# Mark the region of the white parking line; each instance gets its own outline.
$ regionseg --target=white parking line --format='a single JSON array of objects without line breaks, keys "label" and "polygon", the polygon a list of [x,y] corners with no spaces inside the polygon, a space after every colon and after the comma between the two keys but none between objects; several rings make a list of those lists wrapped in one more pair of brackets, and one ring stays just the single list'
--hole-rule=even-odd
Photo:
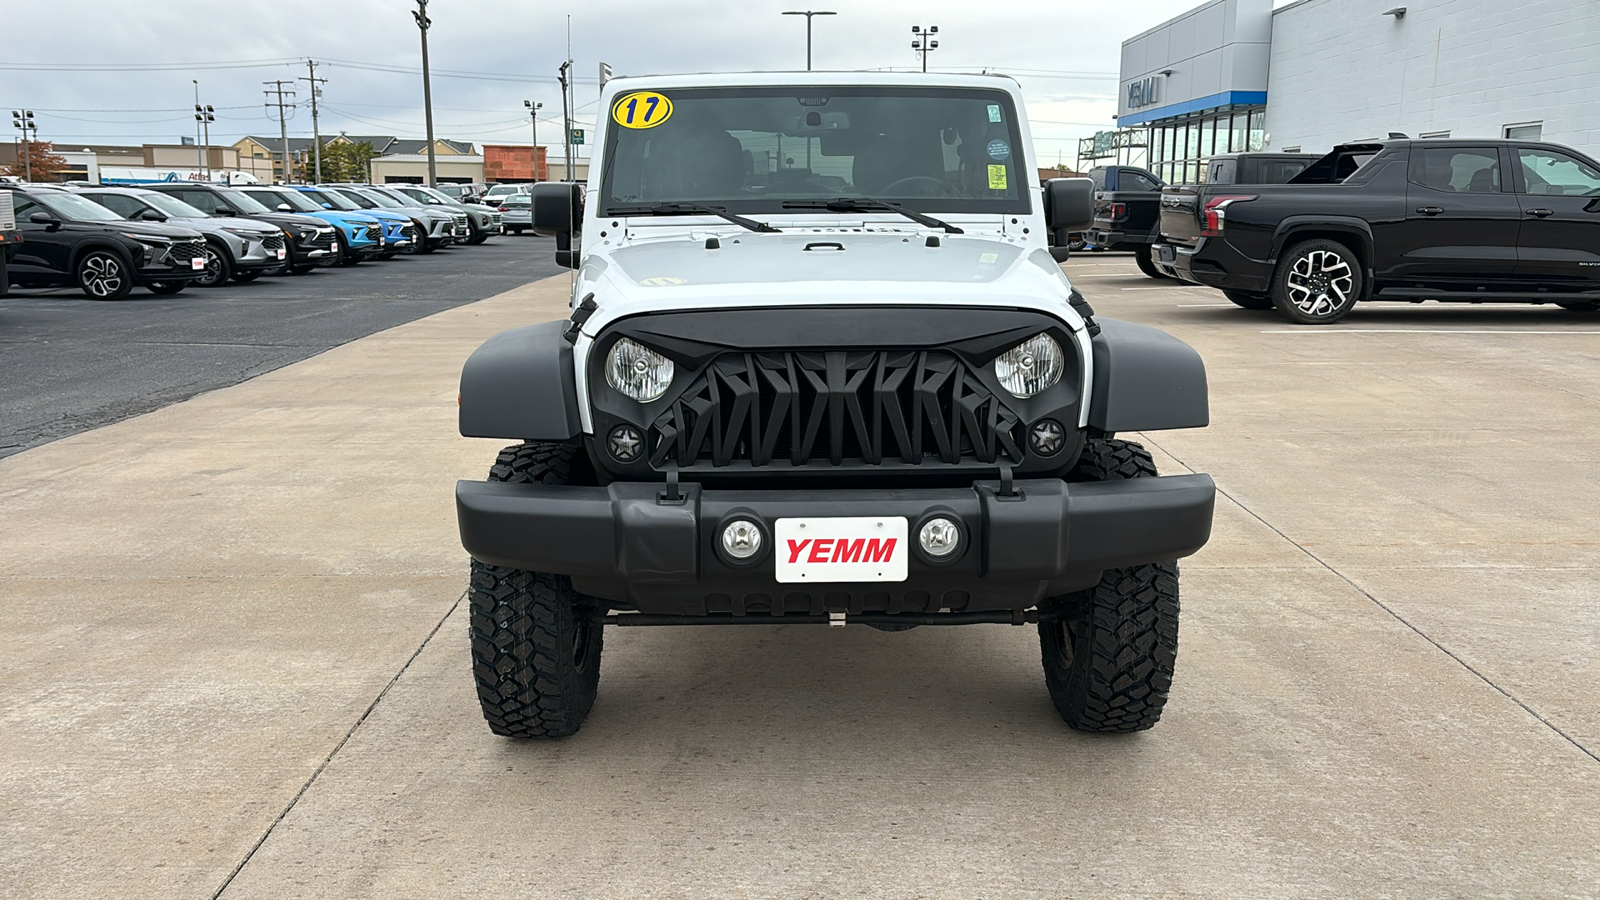
[{"label": "white parking line", "polygon": [[1426,329],[1422,328],[1402,329],[1350,329],[1300,328],[1261,330],[1263,334],[1460,334],[1487,335],[1526,334],[1551,335],[1600,335],[1600,330],[1561,329],[1557,330],[1540,330],[1511,328],[1501,329]]}]

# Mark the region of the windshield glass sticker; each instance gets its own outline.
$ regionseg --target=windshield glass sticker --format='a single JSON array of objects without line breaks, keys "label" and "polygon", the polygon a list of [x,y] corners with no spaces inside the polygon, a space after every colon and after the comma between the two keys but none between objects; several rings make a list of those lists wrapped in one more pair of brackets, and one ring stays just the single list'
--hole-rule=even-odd
[{"label": "windshield glass sticker", "polygon": [[997,104],[988,104],[987,107],[988,118],[991,123],[997,123],[1002,122],[1001,106]]},{"label": "windshield glass sticker", "polygon": [[612,118],[618,124],[631,129],[651,128],[666,122],[672,115],[673,105],[670,99],[656,92],[642,91],[627,94],[619,97],[612,107]]},{"label": "windshield glass sticker", "polygon": [[674,286],[686,284],[688,279],[672,276],[658,276],[642,279],[639,283],[644,286]]},{"label": "windshield glass sticker", "polygon": [[1000,254],[992,252],[987,252],[981,254],[978,260],[980,264],[993,264],[997,262]]},{"label": "windshield glass sticker", "polygon": [[990,158],[999,161],[1006,160],[1010,155],[1010,148],[1006,141],[999,139],[994,139],[987,146],[987,152]]},{"label": "windshield glass sticker", "polygon": [[1003,190],[1007,189],[1008,183],[1006,166],[1002,165],[994,165],[992,164],[987,166],[988,182],[988,188],[991,190]]}]

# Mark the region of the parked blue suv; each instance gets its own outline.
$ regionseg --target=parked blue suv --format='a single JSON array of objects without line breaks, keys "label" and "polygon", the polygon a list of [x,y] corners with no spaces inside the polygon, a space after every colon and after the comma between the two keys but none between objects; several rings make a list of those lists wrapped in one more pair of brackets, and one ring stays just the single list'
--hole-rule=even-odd
[{"label": "parked blue suv", "polygon": [[378,254],[377,259],[389,259],[398,253],[412,253],[414,238],[419,229],[414,218],[398,211],[383,208],[365,209],[337,192],[309,185],[294,185],[294,189],[304,194],[307,198],[329,210],[358,213],[378,219],[384,226],[385,248]]},{"label": "parked blue suv", "polygon": [[337,265],[348,266],[379,255],[387,250],[384,224],[376,218],[365,213],[346,212],[326,209],[291,186],[246,186],[239,189],[268,207],[290,212],[300,213],[325,220],[337,228],[336,236],[339,251]]}]

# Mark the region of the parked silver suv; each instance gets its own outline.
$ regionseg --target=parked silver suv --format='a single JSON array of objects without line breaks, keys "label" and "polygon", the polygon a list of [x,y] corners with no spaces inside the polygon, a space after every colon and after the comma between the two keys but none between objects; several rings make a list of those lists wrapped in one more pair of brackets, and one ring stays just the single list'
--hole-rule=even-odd
[{"label": "parked silver suv", "polygon": [[76,193],[130,220],[168,222],[201,232],[206,239],[204,271],[192,282],[198,287],[214,287],[226,284],[230,279],[241,282],[253,280],[269,269],[283,265],[287,256],[284,232],[274,225],[241,218],[219,218],[211,216],[171,195],[140,188],[94,187],[79,189]]}]

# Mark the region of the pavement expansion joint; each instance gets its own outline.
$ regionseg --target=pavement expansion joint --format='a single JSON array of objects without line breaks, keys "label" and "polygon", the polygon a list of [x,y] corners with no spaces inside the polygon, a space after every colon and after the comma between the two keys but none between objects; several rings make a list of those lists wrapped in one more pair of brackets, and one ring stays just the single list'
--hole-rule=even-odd
[{"label": "pavement expansion joint", "polygon": [[[1497,683],[1379,599],[1372,593],[1309,549],[1289,537],[1286,533],[1219,486],[1217,492],[1292,546],[1365,597],[1377,607],[1490,687],[1512,702],[1592,760],[1600,764],[1600,755],[1583,744],[1525,702]],[[1141,432],[1141,440],[1168,456],[1190,473],[1197,471],[1167,449]]]},{"label": "pavement expansion joint", "polygon": [[211,896],[211,900],[218,900],[290,813],[393,688],[409,669],[466,598],[464,590],[423,639],[392,678],[388,681],[362,713],[310,775],[296,793],[268,826]]}]

